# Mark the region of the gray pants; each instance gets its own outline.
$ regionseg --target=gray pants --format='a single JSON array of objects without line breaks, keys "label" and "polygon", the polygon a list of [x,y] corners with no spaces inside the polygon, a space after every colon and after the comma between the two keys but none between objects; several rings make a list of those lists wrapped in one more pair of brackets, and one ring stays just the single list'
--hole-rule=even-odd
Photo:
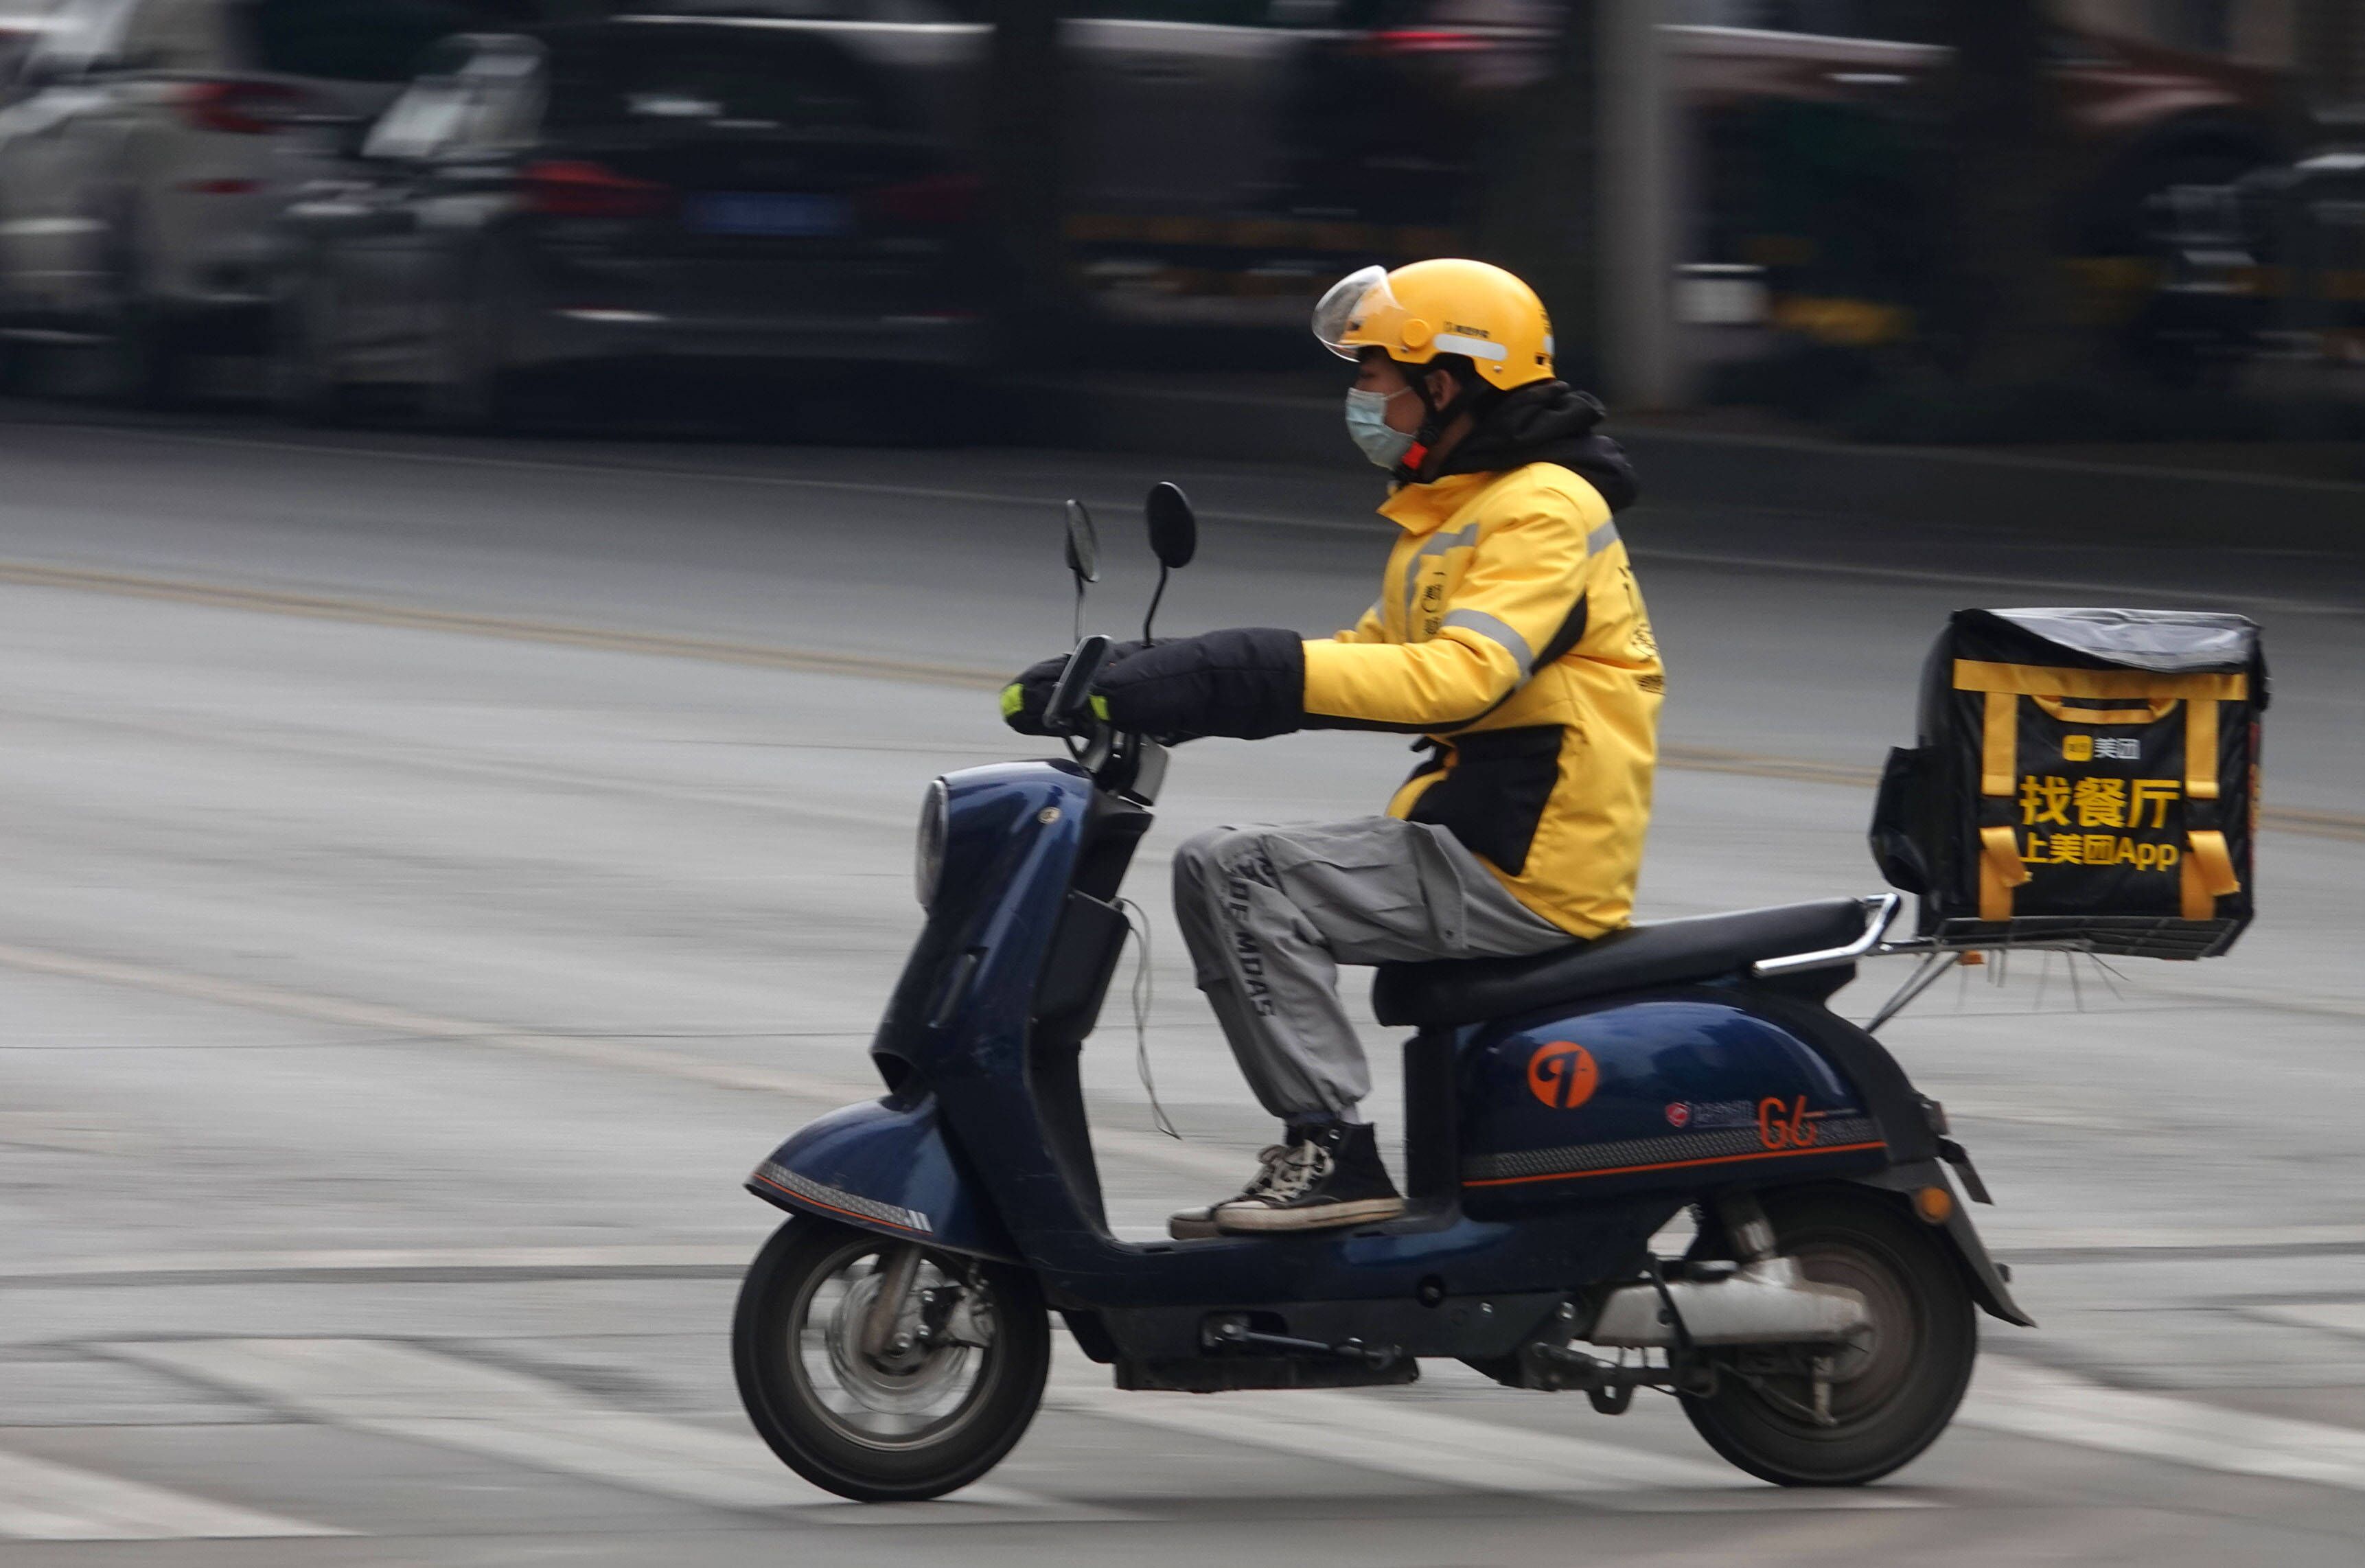
[{"label": "gray pants", "polygon": [[1491,873],[1442,827],[1373,816],[1341,823],[1290,828],[1218,828],[1195,835],[1180,847],[1174,858],[1175,902],[1199,987],[1206,993],[1249,1082],[1265,1109],[1286,1121],[1313,1116],[1356,1120],[1355,1106],[1371,1092],[1370,1068],[1339,999],[1337,966],[1531,954],[1577,940],[1518,902]]}]

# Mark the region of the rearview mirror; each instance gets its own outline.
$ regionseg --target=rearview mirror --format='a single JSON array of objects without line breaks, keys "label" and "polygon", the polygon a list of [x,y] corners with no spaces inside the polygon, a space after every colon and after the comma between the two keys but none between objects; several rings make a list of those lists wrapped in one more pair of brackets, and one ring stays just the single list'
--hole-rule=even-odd
[{"label": "rearview mirror", "polygon": [[1065,559],[1074,585],[1074,635],[1081,639],[1083,610],[1088,586],[1099,580],[1097,534],[1086,507],[1072,498],[1065,503]]},{"label": "rearview mirror", "polygon": [[1195,554],[1196,531],[1194,512],[1183,492],[1175,484],[1161,481],[1151,487],[1146,499],[1145,510],[1151,549],[1160,566],[1160,577],[1143,622],[1143,642],[1153,642],[1154,617],[1162,600],[1171,571],[1187,566]]},{"label": "rearview mirror", "polygon": [[1068,569],[1075,579],[1080,594],[1085,585],[1097,582],[1099,577],[1096,531],[1088,511],[1081,502],[1071,498],[1066,502],[1065,559]]},{"label": "rearview mirror", "polygon": [[1149,489],[1145,507],[1149,540],[1153,554],[1165,570],[1185,567],[1194,556],[1196,542],[1195,514],[1182,489],[1171,482],[1160,482]]}]

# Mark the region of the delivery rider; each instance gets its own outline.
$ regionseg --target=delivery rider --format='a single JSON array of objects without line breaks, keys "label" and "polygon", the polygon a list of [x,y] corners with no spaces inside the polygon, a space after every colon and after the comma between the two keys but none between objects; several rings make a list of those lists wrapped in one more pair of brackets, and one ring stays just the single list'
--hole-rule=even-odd
[{"label": "delivery rider", "polygon": [[[1174,1235],[1285,1232],[1384,1219],[1404,1209],[1358,1106],[1370,1092],[1370,1067],[1338,998],[1337,966],[1530,954],[1599,935],[1629,923],[1649,814],[1664,672],[1615,513],[1636,496],[1633,474],[1617,444],[1597,433],[1601,405],[1554,377],[1550,326],[1537,295],[1509,272],[1474,261],[1443,259],[1357,272],[1329,290],[1315,312],[1316,336],[1357,369],[1345,413],[1351,437],[1395,483],[1379,512],[1397,528],[1378,599],[1351,628],[1317,642],[1274,629],[1231,629],[1157,644],[1115,661],[1095,687],[1111,723],[1148,734],[1266,737],[1303,728],[1388,729],[1421,736],[1422,759],[1381,815],[1311,826],[1215,828],[1182,844],[1174,859],[1175,902],[1197,974],[1254,1093],[1284,1128],[1236,1197],[1173,1218]],[[1013,727],[1033,731],[1058,665],[1033,668],[1004,697]]]}]

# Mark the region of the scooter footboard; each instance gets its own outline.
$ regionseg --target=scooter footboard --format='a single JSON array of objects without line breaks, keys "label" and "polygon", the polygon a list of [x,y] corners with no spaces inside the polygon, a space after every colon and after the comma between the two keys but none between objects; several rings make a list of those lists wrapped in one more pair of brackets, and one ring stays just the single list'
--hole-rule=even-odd
[{"label": "scooter footboard", "polygon": [[844,1107],[799,1129],[750,1175],[745,1184],[751,1193],[790,1213],[804,1213],[954,1252],[1014,1261],[1019,1255],[978,1185],[962,1168],[943,1133],[934,1096],[905,1105],[888,1099]]}]

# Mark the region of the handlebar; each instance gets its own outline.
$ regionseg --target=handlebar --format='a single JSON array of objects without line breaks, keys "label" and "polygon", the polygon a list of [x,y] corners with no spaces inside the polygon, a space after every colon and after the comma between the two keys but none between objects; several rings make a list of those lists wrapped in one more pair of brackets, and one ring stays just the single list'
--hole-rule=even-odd
[{"label": "handlebar", "polygon": [[1071,756],[1091,773],[1097,787],[1145,805],[1153,803],[1164,777],[1165,749],[1151,737],[1115,729],[1092,712],[1092,688],[1107,665],[1115,644],[1107,635],[1095,633],[1083,638],[1071,655],[1043,711],[1044,729],[1069,741]]},{"label": "handlebar", "polygon": [[1093,633],[1083,638],[1068,661],[1044,711],[1042,722],[1048,733],[1066,736],[1089,735],[1094,726],[1089,708],[1093,685],[1106,664],[1113,644],[1106,634]]}]

